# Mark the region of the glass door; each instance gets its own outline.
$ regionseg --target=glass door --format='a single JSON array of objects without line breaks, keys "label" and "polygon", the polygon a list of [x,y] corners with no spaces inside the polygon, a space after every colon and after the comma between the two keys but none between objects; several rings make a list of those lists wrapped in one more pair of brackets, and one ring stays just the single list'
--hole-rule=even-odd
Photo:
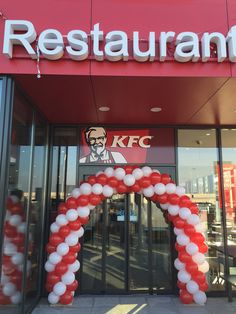
[{"label": "glass door", "polygon": [[[155,293],[168,293],[172,292],[173,288],[172,280],[173,274],[172,268],[173,262],[172,232],[169,224],[166,224],[161,211],[155,204],[147,200],[140,194],[133,193],[128,194],[115,194],[91,211],[90,222],[86,225],[81,254],[80,292],[99,294],[105,293],[110,294],[136,293],[140,292]],[[80,181],[86,179],[89,175],[93,175],[105,168],[93,166],[85,166],[79,168],[79,173]],[[174,179],[174,168],[162,168],[158,167],[161,173],[168,172]]]}]

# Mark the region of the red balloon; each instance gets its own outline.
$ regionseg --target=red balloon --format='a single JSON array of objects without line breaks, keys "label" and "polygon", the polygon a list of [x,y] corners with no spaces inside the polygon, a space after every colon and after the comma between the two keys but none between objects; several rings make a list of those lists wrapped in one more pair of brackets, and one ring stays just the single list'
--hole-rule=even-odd
[{"label": "red balloon", "polygon": [[89,202],[91,205],[98,206],[96,205],[100,204],[101,200],[101,197],[100,196],[95,194],[91,194],[90,196],[89,194]]},{"label": "red balloon", "polygon": [[204,292],[208,290],[209,286],[207,282],[202,282],[204,283],[198,283],[199,287],[199,290],[204,291]]},{"label": "red balloon", "polygon": [[51,234],[49,238],[49,242],[52,246],[56,246],[63,242],[63,238],[58,234],[60,233],[55,233]]},{"label": "red balloon", "polygon": [[190,239],[191,239],[191,241],[197,244],[203,244],[205,240],[205,238],[201,233],[197,232],[193,234]]},{"label": "red balloon", "polygon": [[81,244],[79,243],[75,244],[77,245],[71,246],[69,248],[69,252],[76,253],[78,253],[79,252],[81,248]]},{"label": "red balloon", "polygon": [[168,202],[168,195],[169,194],[165,193],[161,195],[158,195],[157,197],[158,201],[160,204],[164,204]]},{"label": "red balloon", "polygon": [[186,223],[184,227],[184,233],[189,236],[193,235],[196,231],[194,226]]},{"label": "red balloon", "polygon": [[64,238],[70,234],[70,229],[69,225],[65,226],[61,226],[58,232],[61,237]]},{"label": "red balloon", "polygon": [[112,187],[114,188],[118,186],[119,182],[119,180],[118,179],[114,177],[109,177],[111,178],[108,178],[107,184]]},{"label": "red balloon", "polygon": [[180,251],[178,256],[179,260],[183,263],[187,263],[186,264],[192,261],[192,259],[191,254],[190,256],[187,252],[183,251]]},{"label": "red balloon", "polygon": [[59,204],[58,209],[58,213],[61,214],[66,214],[67,210],[68,210],[66,205],[67,204],[63,202]]},{"label": "red balloon", "polygon": [[66,207],[69,209],[74,209],[78,207],[77,204],[77,199],[72,197],[69,197],[66,201]]},{"label": "red balloon", "polygon": [[101,184],[101,185],[105,185],[106,184],[108,179],[106,175],[102,173],[103,174],[99,174],[97,177],[97,182]]},{"label": "red balloon", "polygon": [[88,178],[88,182],[90,185],[94,185],[97,181],[95,176],[89,176]]},{"label": "red balloon", "polygon": [[136,193],[139,192],[140,192],[141,188],[138,183],[135,183],[135,184],[131,186],[131,191]]},{"label": "red balloon", "polygon": [[162,174],[161,177],[161,182],[166,185],[166,184],[170,183],[171,179],[169,175],[167,174]]},{"label": "red balloon", "polygon": [[182,219],[178,216],[174,218],[173,221],[175,227],[180,229],[184,228],[185,224],[185,220]]},{"label": "red balloon", "polygon": [[54,285],[50,283],[47,282],[45,285],[46,291],[50,293],[51,292],[52,292]]},{"label": "red balloon", "polygon": [[206,281],[206,277],[205,274],[200,271],[196,272],[198,273],[192,275],[191,277],[193,278],[191,279],[195,281],[199,284],[204,283]]},{"label": "red balloon", "polygon": [[178,280],[177,281],[177,287],[182,290],[186,289],[186,284],[181,282]]},{"label": "red balloon", "polygon": [[198,272],[198,265],[196,263],[192,262],[188,262],[185,267],[187,272],[191,274],[191,275],[199,273]]},{"label": "red balloon", "polygon": [[154,172],[152,173],[151,173],[150,177],[149,177],[151,181],[151,184],[154,185],[161,182],[161,174],[157,173],[158,172]]},{"label": "red balloon", "polygon": [[88,223],[89,221],[89,216],[85,217],[80,217],[78,218],[81,224],[84,225]]},{"label": "red balloon", "polygon": [[78,281],[76,280],[71,284],[66,286],[66,287],[68,291],[75,291],[78,287]]},{"label": "red balloon", "polygon": [[22,280],[22,273],[16,273],[14,272],[10,277],[11,279],[9,280],[13,283],[17,285],[21,284]]},{"label": "red balloon", "polygon": [[66,273],[68,269],[68,265],[64,262],[58,262],[60,263],[56,264],[55,269],[54,271],[56,275],[62,275]]},{"label": "red balloon", "polygon": [[73,297],[70,291],[68,293],[67,291],[61,296],[60,297],[60,303],[64,305],[67,305],[73,302]]},{"label": "red balloon", "polygon": [[54,246],[49,243],[47,243],[46,247],[46,251],[49,255],[50,254],[56,251],[56,246]]},{"label": "red balloon", "polygon": [[64,257],[63,255],[62,261],[63,263],[70,264],[74,263],[76,261],[76,257],[74,253],[71,252],[67,253]]},{"label": "red balloon", "polygon": [[12,226],[7,222],[6,223],[4,229],[5,236],[6,236],[10,238],[16,237],[17,235],[17,231],[16,227]]},{"label": "red balloon", "polygon": [[11,302],[10,297],[5,296],[1,291],[0,293],[0,305],[6,305],[11,304]]},{"label": "red balloon", "polygon": [[203,244],[198,245],[199,249],[199,252],[204,254],[208,252],[208,245],[207,247],[206,243],[201,243]]},{"label": "red balloon", "polygon": [[118,194],[123,194],[128,192],[128,189],[124,183],[120,182],[117,187],[116,189],[117,189]]},{"label": "red balloon", "polygon": [[89,204],[89,197],[85,195],[80,195],[77,199],[77,206],[75,208],[78,206],[83,206],[81,207],[86,206]]},{"label": "red balloon", "polygon": [[20,203],[15,203],[17,204],[13,204],[10,209],[11,214],[14,215],[23,215],[23,211],[22,206]]},{"label": "red balloon", "polygon": [[173,222],[173,221],[175,217],[176,216],[173,216],[168,213],[167,216],[167,218],[169,222]]},{"label": "red balloon", "polygon": [[73,221],[68,224],[69,229],[74,230],[74,231],[79,230],[81,226],[81,222],[79,218],[77,220]]},{"label": "red balloon", "polygon": [[180,295],[180,299],[183,304],[189,304],[193,302],[193,295],[189,293],[189,292],[185,290],[181,290]]},{"label": "red balloon", "polygon": [[180,197],[176,194],[170,194],[168,197],[168,202],[173,205],[178,205],[180,200]]},{"label": "red balloon", "polygon": [[150,186],[151,185],[151,181],[150,178],[146,177],[142,177],[141,179],[137,181],[139,185],[143,188],[146,188]]},{"label": "red balloon", "polygon": [[183,251],[181,252],[185,251],[185,246],[183,246],[179,245],[176,241],[175,246],[176,251],[180,252]]},{"label": "red balloon", "polygon": [[181,196],[180,198],[179,205],[181,207],[188,207],[188,209],[190,205],[191,207],[191,201],[189,197],[184,195],[185,196]]},{"label": "red balloon", "polygon": [[133,166],[129,165],[125,165],[124,168],[124,169],[127,175],[128,174],[132,174],[133,170],[134,170]]},{"label": "red balloon", "polygon": [[193,203],[192,203],[190,207],[188,208],[190,209],[192,214],[199,214],[199,210],[197,205]]},{"label": "red balloon", "polygon": [[16,245],[16,246],[20,246],[24,245],[25,235],[21,233],[19,233],[13,238],[12,239],[12,243]]},{"label": "red balloon", "polygon": [[60,281],[60,276],[55,274],[54,272],[49,272],[47,275],[47,283],[54,285],[58,282]]}]

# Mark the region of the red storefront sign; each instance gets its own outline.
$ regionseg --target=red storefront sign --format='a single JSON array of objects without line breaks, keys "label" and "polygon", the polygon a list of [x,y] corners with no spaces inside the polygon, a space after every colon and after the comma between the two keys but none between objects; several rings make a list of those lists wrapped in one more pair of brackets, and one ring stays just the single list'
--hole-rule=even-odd
[{"label": "red storefront sign", "polygon": [[170,164],[175,164],[174,133],[173,129],[169,128],[131,129],[111,128],[106,128],[94,126],[82,129],[81,135],[80,154],[80,163],[126,163],[147,163]]}]

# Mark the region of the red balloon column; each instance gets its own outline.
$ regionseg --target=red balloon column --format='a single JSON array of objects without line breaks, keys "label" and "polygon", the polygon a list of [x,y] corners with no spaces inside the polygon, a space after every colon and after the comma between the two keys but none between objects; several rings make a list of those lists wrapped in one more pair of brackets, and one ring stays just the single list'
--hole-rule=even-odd
[{"label": "red balloon column", "polygon": [[79,238],[83,237],[84,231],[82,225],[88,222],[90,211],[94,209],[104,198],[108,198],[117,193],[121,194],[132,192],[142,193],[146,198],[151,200],[160,206],[166,221],[173,223],[174,229],[176,236],[176,249],[178,252],[178,258],[173,262],[178,272],[178,280],[177,284],[180,290],[180,298],[182,302],[186,304],[194,302],[203,305],[206,301],[206,296],[205,292],[208,287],[205,274],[209,270],[209,265],[205,258],[204,254],[208,250],[203,233],[203,228],[198,215],[198,208],[185,194],[184,188],[180,186],[176,186],[168,174],[160,174],[157,170],[153,170],[147,166],[141,168],[127,165],[123,167],[107,167],[104,172],[97,173],[96,176],[90,176],[86,182],[81,183],[80,187],[73,190],[72,196],[67,199],[66,203],[60,203],[58,210],[58,214],[55,221],[50,227],[51,233],[47,247],[48,257],[45,268],[48,273],[46,287],[49,294],[48,299],[49,303],[54,304],[58,303],[65,304],[70,304],[73,300],[74,292],[78,285],[74,274],[80,268],[80,264],[77,259],[77,255],[80,249]]},{"label": "red balloon column", "polygon": [[[2,261],[2,268],[0,288],[0,305],[15,304],[20,304],[22,296],[21,293],[21,288],[23,275],[24,249],[24,242],[25,238],[26,226],[24,214],[22,205],[18,197],[14,196],[10,196],[7,201],[7,208],[4,229],[3,254]],[[29,274],[31,267],[31,262],[27,260],[27,273]]]}]

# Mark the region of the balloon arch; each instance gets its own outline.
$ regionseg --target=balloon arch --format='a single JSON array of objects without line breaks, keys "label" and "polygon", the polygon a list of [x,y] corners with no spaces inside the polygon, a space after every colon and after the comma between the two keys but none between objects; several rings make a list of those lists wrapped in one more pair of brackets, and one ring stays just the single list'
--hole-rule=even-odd
[{"label": "balloon arch", "polygon": [[142,193],[148,199],[156,203],[162,210],[165,220],[173,224],[176,237],[175,247],[178,253],[178,258],[175,259],[174,265],[178,272],[178,278],[177,285],[180,290],[180,298],[183,303],[188,304],[194,302],[201,305],[205,304],[207,298],[205,292],[208,288],[205,274],[209,269],[209,265],[204,255],[208,250],[203,233],[203,228],[198,214],[199,212],[197,205],[191,202],[190,198],[186,196],[184,188],[176,185],[168,174],[160,174],[158,170],[154,170],[147,166],[141,167],[128,165],[123,167],[107,167],[104,172],[99,172],[94,176],[88,177],[88,180],[81,183],[79,188],[75,188],[69,198],[58,206],[58,214],[55,220],[50,227],[51,232],[46,250],[49,255],[44,267],[47,272],[46,288],[49,293],[48,300],[50,304],[55,304],[60,303],[64,305],[72,303],[75,291],[78,287],[78,283],[75,279],[75,273],[80,269],[80,262],[76,259],[81,247],[78,239],[83,236],[84,232],[82,225],[88,223],[90,211],[94,209],[103,200],[110,197],[116,193],[122,194],[132,192]]}]

